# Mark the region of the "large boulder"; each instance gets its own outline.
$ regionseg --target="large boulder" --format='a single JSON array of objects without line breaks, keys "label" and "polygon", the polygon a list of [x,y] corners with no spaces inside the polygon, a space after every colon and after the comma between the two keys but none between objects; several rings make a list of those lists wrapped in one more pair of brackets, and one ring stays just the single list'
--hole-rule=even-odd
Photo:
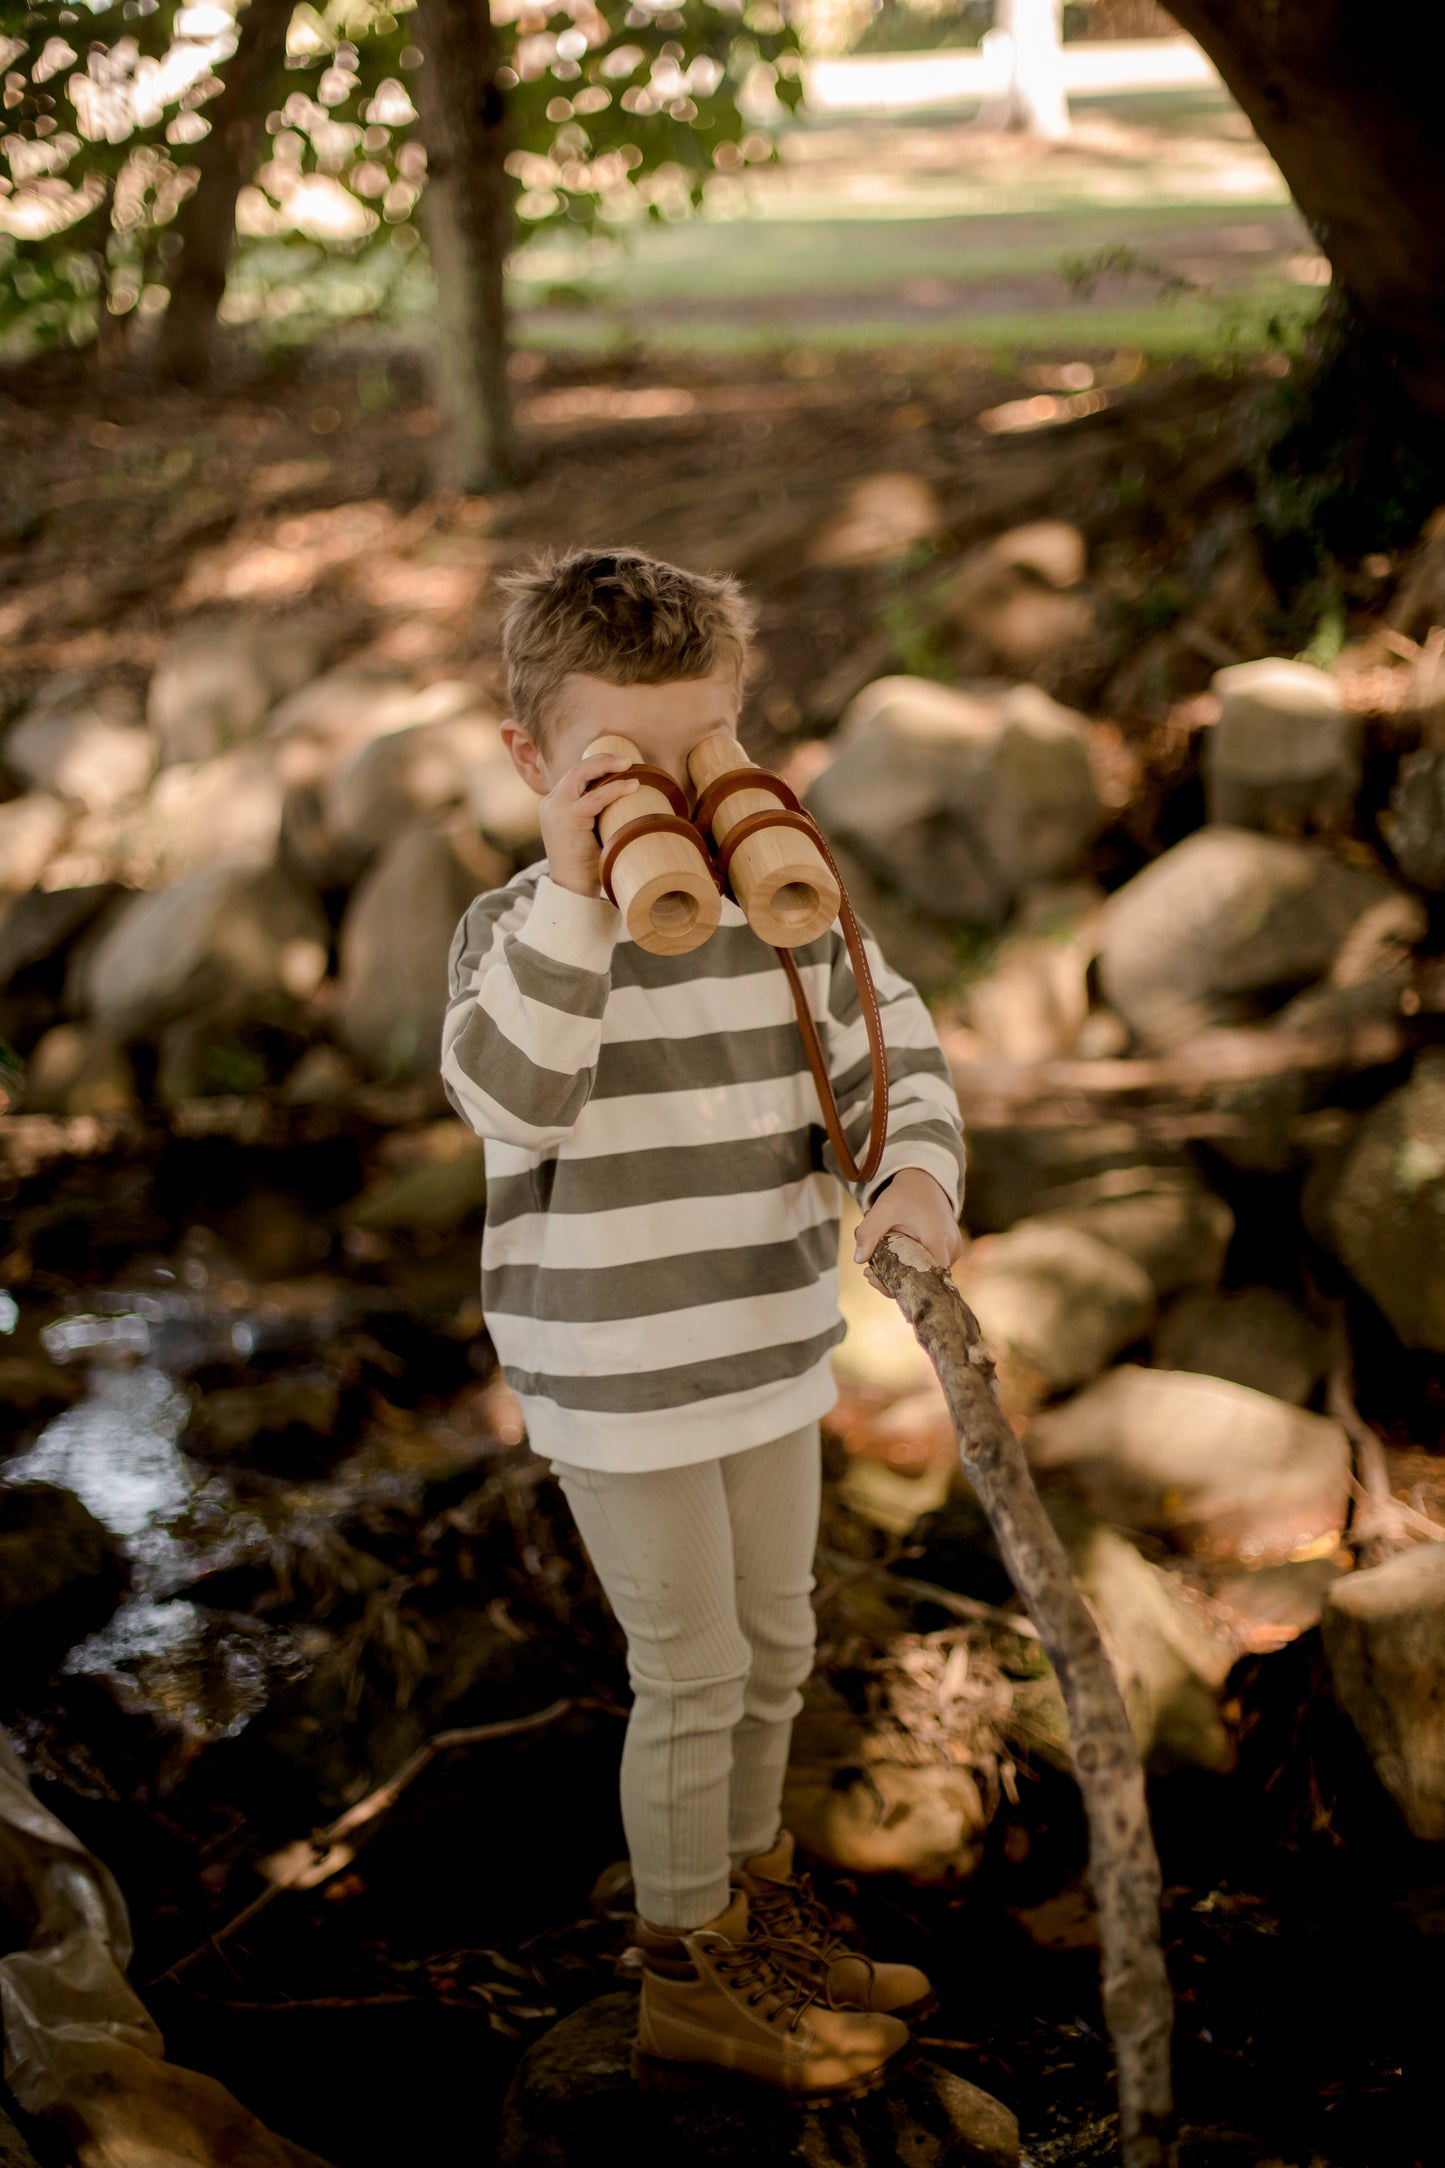
[{"label": "large boulder", "polygon": [[439,1064],[441,1024],[447,1001],[447,959],[457,924],[474,895],[505,883],[507,867],[473,840],[465,851],[451,834],[420,823],[396,836],[355,890],[342,922],[339,939],[340,971],[336,1024],[344,1045],[383,1075],[435,1070]]},{"label": "large boulder", "polygon": [[1445,1672],[1445,1544],[1427,1543],[1373,1568],[1346,1576],[1331,1586],[1322,1609],[1321,1628],[1336,1697],[1362,1738],[1380,1778],[1417,1838],[1445,1842],[1445,1699],[1440,1688]]},{"label": "large boulder", "polygon": [[1029,684],[998,693],[970,694],[923,679],[892,676],[867,687],[851,704],[840,727],[837,755],[806,792],[807,804],[826,830],[849,841],[919,907],[938,914],[1001,923],[1021,895],[1036,883],[1066,878],[1078,870],[1105,817],[1093,777],[1087,728],[1081,718]]},{"label": "large boulder", "polygon": [[1219,1279],[1234,1229],[1234,1214],[1224,1199],[1207,1187],[1191,1169],[1145,1166],[1079,1186],[1081,1190],[1038,1217],[1036,1225],[1076,1229],[1122,1252],[1146,1273],[1156,1295],[1162,1299],[1187,1287],[1211,1286]]},{"label": "large boulder", "polygon": [[1167,1537],[1184,1550],[1263,1566],[1332,1546],[1345,1524],[1350,1468],[1349,1443],[1340,1424],[1217,1377],[1121,1366],[1073,1399],[1036,1417],[1025,1440],[1031,1464],[1040,1474],[1071,1492],[1102,1518],[1126,1530]]},{"label": "large boulder", "polygon": [[352,755],[327,786],[322,799],[323,824],[340,878],[352,879],[377,853],[417,820],[472,802],[479,819],[483,805],[490,799],[493,813],[502,813],[503,799],[524,800],[527,817],[535,831],[535,799],[513,767],[494,721],[473,715],[414,726],[373,738]]},{"label": "large boulder", "polygon": [[1350,1273],[1376,1302],[1406,1346],[1445,1353],[1445,1049],[1435,1048],[1420,1054],[1408,1081],[1373,1108],[1362,1122],[1333,1177],[1325,1179],[1311,1212]]},{"label": "large boulder", "polygon": [[219,865],[198,868],[171,887],[143,893],[127,904],[98,941],[77,959],[76,983],[66,991],[78,1006],[121,1039],[144,1038],[188,1011],[206,1008],[253,1014],[258,1005],[304,1001],[315,992],[326,972],[331,930],[315,896],[280,869]]},{"label": "large boulder", "polygon": [[1073,1122],[1051,1127],[976,1122],[970,1125],[965,1218],[974,1235],[1001,1231],[1027,1217],[1049,1216],[1153,1187],[1155,1180],[1197,1182],[1185,1153],[1178,1146],[1161,1144],[1132,1122],[1120,1119]]},{"label": "large boulder", "polygon": [[908,2168],[1018,2168],[1017,2119],[1001,2103],[960,2077],[928,2061],[914,2060],[890,2085],[860,2101],[831,2107],[826,2114],[801,2115],[793,2102],[759,2087],[742,2091],[706,2081],[687,2093],[643,2091],[630,2066],[638,2013],[635,1995],[617,1991],[576,2009],[530,2048],[519,2065],[503,2106],[495,2154],[499,2168],[594,2168],[603,2161],[687,2161],[697,2168],[855,2168],[864,2161],[906,2163]]},{"label": "large boulder", "polygon": [[1097,1376],[1118,1353],[1148,1332],[1155,1312],[1155,1289],[1143,1268],[1117,1248],[1076,1226],[1024,1221],[1005,1234],[984,1238],[955,1267],[955,1276],[997,1360],[1009,1410],[1015,1413]]},{"label": "large boulder", "polygon": [[1099,969],[1102,993],[1146,1045],[1165,1049],[1213,1027],[1241,1024],[1269,1015],[1304,988],[1332,973],[1340,984],[1377,976],[1382,960],[1422,936],[1426,919],[1419,902],[1373,869],[1346,864],[1319,844],[1289,841],[1236,828],[1210,827],[1193,834],[1134,877],[1110,898],[1104,910]]},{"label": "large boulder", "polygon": [[49,686],[11,728],[4,742],[5,763],[30,787],[75,802],[89,810],[104,811],[138,797],[156,766],[157,744],[151,733],[138,725],[128,696],[120,687],[90,689],[66,677]]},{"label": "large boulder", "polygon": [[1337,681],[1315,666],[1275,656],[1220,669],[1212,682],[1222,704],[1219,719],[1203,740],[1206,799],[1210,820],[1230,826],[1299,832],[1309,827],[1330,828],[1348,823],[1361,785],[1361,718],[1346,710]]},{"label": "large boulder", "polygon": [[1152,1352],[1155,1367],[1223,1378],[1288,1403],[1306,1404],[1323,1374],[1328,1354],[1327,1334],[1280,1290],[1269,1286],[1251,1286],[1225,1292],[1200,1290],[1184,1295],[1167,1313],[1155,1335]]},{"label": "large boulder", "polygon": [[1102,895],[1092,882],[1043,887],[1030,893],[1009,930],[995,948],[985,969],[969,983],[964,1001],[968,1023],[989,1051],[1011,1061],[1032,1062],[1063,1055],[1073,1050],[1089,1012],[1088,973],[1094,955]]},{"label": "large boulder", "polygon": [[483,707],[476,689],[463,681],[443,678],[421,686],[408,677],[345,666],[309,681],[278,705],[267,724],[267,734],[276,749],[280,769],[288,783],[308,783],[323,787],[370,739],[481,714]]},{"label": "large boulder", "polygon": [[204,762],[256,736],[276,702],[312,677],[322,658],[322,644],[314,632],[298,625],[201,620],[184,625],[152,677],[148,697],[148,718],[167,762]]},{"label": "large boulder", "polygon": [[70,841],[77,856],[139,886],[215,864],[266,866],[276,859],[281,831],[283,786],[268,748],[245,744],[200,763],[177,763],[162,769],[145,798],[134,805],[81,817]]},{"label": "large boulder", "polygon": [[60,799],[45,792],[30,792],[0,804],[0,893],[18,894],[35,886],[56,851],[70,823],[70,812]]}]

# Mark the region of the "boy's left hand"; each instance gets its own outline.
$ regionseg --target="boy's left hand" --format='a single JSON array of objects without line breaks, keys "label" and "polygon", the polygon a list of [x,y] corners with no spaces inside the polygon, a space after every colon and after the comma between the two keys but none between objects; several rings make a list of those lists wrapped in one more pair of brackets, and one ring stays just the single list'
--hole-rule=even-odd
[{"label": "boy's left hand", "polygon": [[[949,1198],[935,1178],[920,1168],[903,1168],[894,1176],[859,1222],[855,1238],[854,1261],[866,1264],[877,1244],[890,1232],[901,1231],[916,1239],[945,1271],[963,1253],[964,1241]],[[870,1271],[864,1277],[880,1292],[887,1292]]]}]

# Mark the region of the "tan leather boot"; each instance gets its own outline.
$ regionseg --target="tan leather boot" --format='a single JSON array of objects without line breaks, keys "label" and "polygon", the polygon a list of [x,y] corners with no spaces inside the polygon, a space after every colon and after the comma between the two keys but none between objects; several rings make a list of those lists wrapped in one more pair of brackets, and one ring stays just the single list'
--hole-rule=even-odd
[{"label": "tan leather boot", "polygon": [[795,1870],[793,1835],[784,1829],[772,1851],[746,1860],[734,1875],[734,1883],[747,1895],[753,1932],[771,1940],[793,1944],[806,1951],[822,1979],[822,1998],[830,2008],[885,2013],[913,2024],[935,2011],[938,1999],[927,1976],[913,1965],[875,1961],[849,1947],[835,1920],[813,1890],[810,1877]]},{"label": "tan leather boot", "polygon": [[639,1928],[644,1963],[634,2075],[643,2086],[671,2089],[716,2084],[720,2077],[772,2088],[803,2108],[860,2097],[884,2083],[910,2044],[907,2028],[892,2016],[829,2009],[820,2002],[819,1984],[812,1968],[797,1969],[788,1951],[749,1933],[747,1898],[737,1889],[726,1911],[703,1927],[674,1939]]}]

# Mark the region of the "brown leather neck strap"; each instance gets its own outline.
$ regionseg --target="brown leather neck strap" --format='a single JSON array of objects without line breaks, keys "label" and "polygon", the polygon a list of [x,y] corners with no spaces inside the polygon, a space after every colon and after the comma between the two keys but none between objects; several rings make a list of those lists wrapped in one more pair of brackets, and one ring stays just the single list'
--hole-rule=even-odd
[{"label": "brown leather neck strap", "polygon": [[855,1161],[845,1135],[825,1057],[797,965],[790,949],[777,950],[790,984],[804,1049],[812,1072],[827,1133],[845,1182],[865,1185],[879,1169],[886,1143],[889,1106],[889,1084],[886,1048],[877,995],[863,939],[837,865],[820,831],[805,812],[799,816],[839,884],[840,918],[860,1000],[870,1052],[872,1103],[867,1148],[861,1165]]}]

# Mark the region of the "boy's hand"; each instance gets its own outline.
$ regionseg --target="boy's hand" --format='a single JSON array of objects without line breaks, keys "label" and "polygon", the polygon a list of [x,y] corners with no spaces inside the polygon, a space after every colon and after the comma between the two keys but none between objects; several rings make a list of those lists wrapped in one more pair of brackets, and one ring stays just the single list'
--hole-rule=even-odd
[{"label": "boy's hand", "polygon": [[551,879],[561,887],[592,898],[602,893],[599,875],[601,848],[594,828],[602,807],[637,790],[637,780],[617,773],[623,765],[614,755],[598,754],[583,758],[562,774],[550,792],[542,798],[537,812]]},{"label": "boy's hand", "polygon": [[[947,1194],[933,1176],[918,1168],[903,1168],[889,1182],[860,1221],[856,1231],[854,1261],[865,1263],[884,1236],[894,1231],[904,1232],[918,1241],[945,1270],[963,1253],[964,1242]],[[880,1292],[887,1292],[870,1271],[864,1277]]]}]

